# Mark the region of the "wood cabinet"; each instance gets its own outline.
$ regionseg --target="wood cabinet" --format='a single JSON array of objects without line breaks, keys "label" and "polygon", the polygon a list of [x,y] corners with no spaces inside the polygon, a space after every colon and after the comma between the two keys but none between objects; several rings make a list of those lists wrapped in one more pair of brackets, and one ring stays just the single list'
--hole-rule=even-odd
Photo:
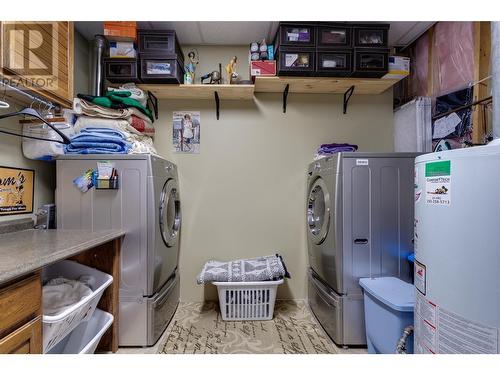
[{"label": "wood cabinet", "polygon": [[[42,304],[42,284],[41,269],[30,274],[9,282],[0,286],[0,354],[19,353],[43,353]],[[97,348],[98,351],[109,351],[116,352],[118,348],[119,300],[120,262],[121,236],[98,245],[90,246],[72,255],[69,259],[99,270],[113,276],[113,282],[104,292],[98,304],[98,308],[113,315],[114,319],[112,325],[102,337]],[[60,260],[66,259],[63,256]]]},{"label": "wood cabinet", "polygon": [[42,353],[41,292],[41,283],[40,272],[22,280],[15,282],[0,289],[0,353],[17,353],[21,354],[34,353]]},{"label": "wood cabinet", "polygon": [[14,86],[28,90],[34,94],[43,97],[64,107],[71,107],[73,95],[74,26],[72,22],[60,21],[49,22],[33,21],[15,21],[11,22],[3,21],[1,25],[1,38],[0,42],[1,56],[1,76]]},{"label": "wood cabinet", "polygon": [[9,354],[42,354],[42,317],[37,317],[19,328],[4,338],[0,340],[0,353]]}]

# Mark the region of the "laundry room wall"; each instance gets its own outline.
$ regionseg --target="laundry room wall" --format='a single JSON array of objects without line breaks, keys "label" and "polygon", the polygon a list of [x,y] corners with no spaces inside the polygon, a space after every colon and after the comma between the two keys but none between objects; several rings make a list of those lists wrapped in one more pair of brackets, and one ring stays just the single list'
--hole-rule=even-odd
[{"label": "laundry room wall", "polygon": [[[47,203],[54,203],[55,175],[55,168],[53,164],[45,162],[26,159],[23,155],[22,150],[22,139],[18,137],[0,134],[0,166],[31,169],[35,170],[34,201],[33,209],[35,210],[41,205]],[[1,120],[0,127],[12,130],[18,132],[20,126],[18,122],[19,118],[10,118]],[[10,215],[0,216],[0,222],[9,220],[25,218],[30,218],[32,214],[25,214],[21,215]],[[2,111],[0,113],[5,113],[14,109],[12,107]]]},{"label": "laundry room wall", "polygon": [[[306,281],[307,253],[305,210],[307,168],[319,144],[330,142],[348,142],[358,144],[361,151],[393,151],[393,128],[392,89],[383,94],[371,96],[353,94],[346,115],[342,115],[342,95],[326,95],[290,94],[286,115],[282,113],[281,94],[257,94],[254,101],[221,101],[220,121],[216,120],[213,100],[187,101],[160,101],[160,116],[157,122],[155,142],[159,153],[178,165],[183,215],[180,262],[182,301],[212,300],[218,298],[214,286],[197,286],[195,279],[205,261],[210,259],[229,260],[278,253],[282,254],[292,276],[279,290],[278,298],[302,299],[306,297]],[[172,152],[172,112],[178,110],[201,111],[201,141],[200,154],[177,154]],[[216,66],[221,56],[235,54],[212,46],[212,64],[205,62],[205,66]],[[200,48],[201,60],[208,57]]]},{"label": "laundry room wall", "polygon": [[[22,150],[22,138],[3,134],[0,134],[0,166],[31,169],[35,169],[34,204],[34,211],[43,204],[55,202],[54,194],[55,190],[55,163],[31,160],[24,157]],[[74,63],[74,80],[75,92],[87,92],[89,85],[89,43],[82,35],[75,30],[74,48],[75,52]],[[15,130],[16,132],[20,130],[19,117],[0,120],[0,127]],[[30,213],[25,215],[14,215],[0,216],[0,222],[10,220],[33,217]],[[0,110],[0,113],[5,113],[22,108],[22,105],[13,105],[8,109]],[[0,86],[0,93],[4,89]]]}]

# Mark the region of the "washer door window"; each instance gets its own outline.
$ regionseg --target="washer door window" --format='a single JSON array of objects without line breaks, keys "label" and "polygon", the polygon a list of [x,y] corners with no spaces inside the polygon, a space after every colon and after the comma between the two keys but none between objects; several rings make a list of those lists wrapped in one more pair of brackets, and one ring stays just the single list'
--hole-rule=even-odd
[{"label": "washer door window", "polygon": [[320,177],[313,184],[310,190],[308,199],[307,210],[307,223],[310,235],[316,244],[321,244],[325,239],[328,233],[330,218],[330,197],[326,185]]},{"label": "washer door window", "polygon": [[178,189],[176,182],[172,179],[169,179],[164,185],[162,190],[160,199],[159,218],[160,231],[164,242],[168,247],[174,246],[177,236],[178,236],[181,224],[181,218],[180,203]]}]

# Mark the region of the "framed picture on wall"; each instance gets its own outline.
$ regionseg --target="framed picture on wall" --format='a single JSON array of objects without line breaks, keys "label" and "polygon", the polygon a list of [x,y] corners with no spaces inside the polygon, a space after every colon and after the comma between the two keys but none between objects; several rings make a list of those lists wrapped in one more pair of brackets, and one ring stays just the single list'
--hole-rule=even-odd
[{"label": "framed picture on wall", "polygon": [[181,153],[200,153],[200,112],[186,111],[177,111],[173,113],[173,144],[174,152]]},{"label": "framed picture on wall", "polygon": [[0,216],[8,215],[25,214],[33,213],[34,189],[34,170],[18,168],[6,167],[0,166]]}]

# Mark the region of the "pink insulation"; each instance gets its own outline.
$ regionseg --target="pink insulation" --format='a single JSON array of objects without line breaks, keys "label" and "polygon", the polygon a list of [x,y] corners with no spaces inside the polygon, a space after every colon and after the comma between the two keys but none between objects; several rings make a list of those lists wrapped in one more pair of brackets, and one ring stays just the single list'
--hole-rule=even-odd
[{"label": "pink insulation", "polygon": [[429,45],[429,41],[428,32],[421,37],[416,41],[413,51],[411,61],[411,67],[410,71],[413,72],[412,77],[412,91],[414,95],[419,96],[428,96],[432,94],[427,92],[428,66]]},{"label": "pink insulation", "polygon": [[[474,80],[474,22],[439,22],[435,25],[434,34],[434,44],[432,60],[433,76],[433,93],[428,93],[435,97],[448,93],[465,87]],[[417,64],[428,65],[423,62]]]}]

